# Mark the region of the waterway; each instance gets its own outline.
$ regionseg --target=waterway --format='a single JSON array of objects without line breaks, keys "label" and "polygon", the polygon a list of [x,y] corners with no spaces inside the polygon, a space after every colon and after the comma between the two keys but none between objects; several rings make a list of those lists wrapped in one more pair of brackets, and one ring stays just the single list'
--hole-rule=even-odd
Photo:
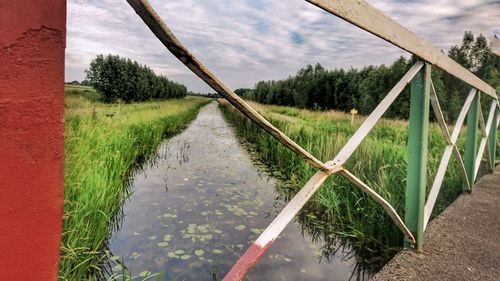
[{"label": "waterway", "polygon": [[[142,168],[134,173],[130,188],[132,193],[123,206],[120,223],[109,244],[111,258],[109,267],[114,273],[131,272],[133,276],[144,276],[162,274],[162,280],[221,280],[223,276],[286,204],[284,195],[279,193],[281,183],[270,176],[264,165],[255,159],[224,118],[217,104],[213,102],[201,109],[197,117],[184,132],[162,143],[157,152]],[[249,273],[246,280],[334,280],[367,279],[368,276],[357,275],[356,260],[347,253],[340,250],[334,258],[327,259],[322,256],[321,241],[314,241],[301,231],[301,226],[295,222],[290,224],[257,264]]]}]

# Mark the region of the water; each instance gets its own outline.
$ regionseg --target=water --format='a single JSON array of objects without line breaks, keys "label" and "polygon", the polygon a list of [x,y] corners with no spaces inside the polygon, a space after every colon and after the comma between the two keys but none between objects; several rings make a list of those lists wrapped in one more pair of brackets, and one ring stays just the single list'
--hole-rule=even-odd
[{"label": "water", "polygon": [[[223,117],[215,102],[203,107],[195,120],[183,133],[164,142],[159,148],[157,154],[143,169],[135,174],[131,184],[133,193],[123,206],[123,218],[120,229],[115,233],[110,243],[111,265],[114,271],[121,271],[124,265],[133,275],[163,272],[163,280],[220,280],[224,275],[283,207],[285,202],[275,188],[278,183],[263,169],[261,164],[253,160]],[[312,242],[310,237],[302,235],[298,223],[291,223],[254,268],[248,273],[247,280],[349,280],[357,262],[353,259],[342,260],[343,252],[328,261],[322,257],[320,245]]]}]

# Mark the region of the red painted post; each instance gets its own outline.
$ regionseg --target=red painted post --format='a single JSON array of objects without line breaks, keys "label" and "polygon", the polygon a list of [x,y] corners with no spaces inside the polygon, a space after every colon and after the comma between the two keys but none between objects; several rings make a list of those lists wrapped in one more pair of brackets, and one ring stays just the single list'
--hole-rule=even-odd
[{"label": "red painted post", "polygon": [[17,0],[0,2],[0,276],[0,280],[57,280],[57,274],[62,221],[63,193],[64,139],[64,55],[66,28],[66,0]]}]

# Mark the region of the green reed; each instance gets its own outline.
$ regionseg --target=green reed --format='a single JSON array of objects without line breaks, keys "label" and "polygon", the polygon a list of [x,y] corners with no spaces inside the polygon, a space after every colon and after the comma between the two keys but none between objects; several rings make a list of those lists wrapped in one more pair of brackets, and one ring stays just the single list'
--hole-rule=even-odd
[{"label": "green reed", "polygon": [[[357,259],[358,270],[371,273],[380,269],[402,246],[403,236],[387,214],[377,203],[339,175],[333,175],[318,191],[297,217],[304,231],[308,233],[316,240],[322,242],[324,256],[332,258],[334,254],[345,249],[353,252]],[[381,195],[404,217],[407,156],[407,122],[402,120],[392,120],[384,119],[379,122],[346,163],[345,167]],[[333,111],[325,112],[304,110],[288,107],[263,105],[251,103],[261,114],[299,144],[323,161],[332,160],[361,124],[365,117],[359,117],[351,125],[351,115]],[[299,157],[255,125],[227,103],[221,104],[226,117],[236,128],[239,134],[252,143],[260,158],[270,166],[285,184],[278,188],[280,193],[290,199],[316,171]],[[433,216],[437,215],[462,192],[462,182],[456,162],[451,159],[443,185],[434,210]],[[438,126],[432,122],[429,129],[428,180],[427,186],[430,189],[445,146],[444,141]],[[463,148],[463,138],[459,142],[459,147]]]},{"label": "green reed", "polygon": [[129,194],[128,183],[132,171],[147,157],[153,153],[162,140],[182,131],[196,115],[200,107],[209,102],[209,99],[188,97],[184,99],[128,104],[105,104],[99,102],[99,94],[87,87],[67,87],[65,103],[66,115],[65,148],[65,184],[63,226],[59,267],[59,280],[95,280],[102,276],[102,266],[108,258],[106,251],[108,239],[118,223],[120,207]]}]

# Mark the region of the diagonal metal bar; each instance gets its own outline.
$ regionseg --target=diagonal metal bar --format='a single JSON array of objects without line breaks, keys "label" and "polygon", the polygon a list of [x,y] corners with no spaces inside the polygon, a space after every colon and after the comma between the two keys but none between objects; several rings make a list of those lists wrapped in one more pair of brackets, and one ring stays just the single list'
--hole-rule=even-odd
[{"label": "diagonal metal bar", "polygon": [[471,104],[477,92],[477,90],[473,88],[470,91],[463,106],[455,124],[454,129],[451,136],[451,140],[453,144],[455,144],[457,140],[461,130],[464,121]]},{"label": "diagonal metal bar", "polygon": [[434,180],[429,194],[425,205],[424,212],[424,231],[429,220],[443,181],[454,146],[453,144],[446,146]]},{"label": "diagonal metal bar", "polygon": [[470,187],[471,187],[467,173],[465,167],[461,154],[456,145],[453,146],[453,150],[455,157],[455,158],[460,168],[460,171],[465,182],[466,191],[467,190],[471,190]]},{"label": "diagonal metal bar", "polygon": [[[226,275],[223,280],[225,281],[234,280],[241,280],[252,266],[257,262],[262,255],[280,234],[305,204],[322,184],[331,174],[323,171],[318,171],[293,198],[278,215],[273,221],[258,238],[239,259],[237,262]],[[342,168],[337,166],[334,170],[336,172]]]},{"label": "diagonal metal bar", "polygon": [[431,104],[440,128],[447,144],[451,146],[452,143],[448,127],[444,118],[436,91],[434,86],[432,80],[430,81],[431,89],[430,98]]},{"label": "diagonal metal bar", "polygon": [[303,158],[313,166],[326,172],[330,168],[296,143],[269,122],[237,95],[226,85],[199,60],[185,48],[183,44],[179,41],[161,18],[157,14],[147,0],[126,0],[129,4],[141,18],[158,39],[162,42],[165,47],[194,73],[211,87],[225,98],[240,111],[259,126],[270,134],[280,142]]},{"label": "diagonal metal bar", "polygon": [[[480,106],[479,108],[480,124],[482,123],[481,127],[483,131],[483,136],[480,143],[477,156],[476,156],[474,169],[474,176],[476,179],[478,173],[484,150],[486,146],[489,134],[489,130],[491,127],[495,112],[492,110],[490,110],[486,126],[484,124],[484,119],[481,108]],[[495,108],[495,103],[493,102],[491,106],[491,108]]]},{"label": "diagonal metal bar", "polygon": [[367,185],[358,178],[351,173],[347,169],[343,169],[338,172],[344,176],[362,191],[368,195],[378,203],[381,205],[404,235],[406,236],[407,240],[414,244],[415,240],[414,236],[397,213],[395,209],[382,197]]},{"label": "diagonal metal bar", "polygon": [[[486,127],[484,123],[484,119],[481,115],[481,128],[483,131],[483,136],[487,139],[486,142],[486,149],[487,159],[488,163],[492,163],[492,155],[490,150],[490,146],[488,145],[489,141],[489,137],[491,133],[491,129],[494,124],[496,105],[496,100],[492,100],[489,111],[488,112],[488,120],[486,125]],[[491,117],[491,124],[490,122],[488,127],[488,124],[488,123]]]},{"label": "diagonal metal bar", "polygon": [[410,69],[390,91],[363,123],[342,149],[332,161],[327,162],[327,164],[339,165],[343,165],[349,158],[382,116],[405,87],[425,64],[421,61],[417,61]]}]

